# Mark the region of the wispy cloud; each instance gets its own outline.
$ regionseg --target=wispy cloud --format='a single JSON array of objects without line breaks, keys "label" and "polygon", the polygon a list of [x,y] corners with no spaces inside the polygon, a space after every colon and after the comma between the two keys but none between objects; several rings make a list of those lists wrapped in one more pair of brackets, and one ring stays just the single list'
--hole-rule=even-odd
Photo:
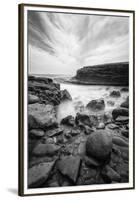
[{"label": "wispy cloud", "polygon": [[63,73],[74,74],[78,68],[88,65],[92,65],[113,62],[128,61],[129,57],[129,18],[125,17],[120,17],[92,15],[86,15],[55,13],[43,12],[29,11],[28,20],[29,24],[28,28],[29,46],[29,73]]}]

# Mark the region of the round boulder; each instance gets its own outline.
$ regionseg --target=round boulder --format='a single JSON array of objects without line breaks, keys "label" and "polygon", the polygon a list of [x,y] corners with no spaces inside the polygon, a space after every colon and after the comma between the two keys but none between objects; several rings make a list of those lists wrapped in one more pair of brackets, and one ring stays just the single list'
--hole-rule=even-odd
[{"label": "round boulder", "polygon": [[93,134],[89,136],[86,142],[86,153],[90,156],[95,158],[101,161],[104,161],[109,158],[112,148],[112,136],[110,132],[102,130],[97,130],[99,131],[95,131]]},{"label": "round boulder", "polygon": [[95,99],[97,100],[93,100],[88,103],[86,107],[91,110],[94,111],[104,110],[105,108],[105,103],[103,99]]},{"label": "round boulder", "polygon": [[120,91],[113,90],[110,94],[111,97],[120,97],[121,96]]}]

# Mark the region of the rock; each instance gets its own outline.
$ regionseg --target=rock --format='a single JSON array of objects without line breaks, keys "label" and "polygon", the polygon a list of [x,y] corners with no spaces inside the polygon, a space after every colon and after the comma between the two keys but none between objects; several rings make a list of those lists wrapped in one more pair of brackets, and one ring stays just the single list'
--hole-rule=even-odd
[{"label": "rock", "polygon": [[129,91],[128,86],[127,88],[123,88],[119,91],[124,92],[128,92]]},{"label": "rock", "polygon": [[43,137],[45,133],[44,132],[43,130],[39,129],[33,129],[29,131],[29,134],[32,136],[39,137]]},{"label": "rock", "polygon": [[120,91],[113,90],[110,94],[111,97],[116,97],[116,98],[121,96]]},{"label": "rock", "polygon": [[92,123],[89,116],[85,114],[83,114],[77,113],[76,116],[75,121],[77,125],[84,124],[90,126],[92,126]]},{"label": "rock", "polygon": [[119,106],[125,108],[129,108],[129,98],[128,98]]},{"label": "rock", "polygon": [[114,106],[115,102],[114,102],[110,100],[106,102],[108,103],[107,104],[111,106]]},{"label": "rock", "polygon": [[100,122],[98,126],[95,128],[100,129],[105,129],[105,124],[102,122]]},{"label": "rock", "polygon": [[68,91],[65,89],[66,90],[62,90],[61,93],[61,101],[63,101],[70,100],[71,102],[72,98]]},{"label": "rock", "polygon": [[87,84],[93,84],[97,85],[101,84],[102,85],[117,85],[126,86],[128,85],[129,75],[128,77],[129,67],[129,63],[127,62],[122,62],[120,63],[112,63],[99,65],[93,66],[87,66],[82,68],[78,70],[76,75],[72,80],[72,82]]},{"label": "rock", "polygon": [[112,124],[108,124],[107,127],[112,130],[119,129],[119,126],[115,124],[111,123]]},{"label": "rock", "polygon": [[60,172],[64,175],[71,179],[75,184],[76,182],[78,177],[80,165],[81,164],[81,160],[80,157],[76,156],[67,156],[62,159],[63,160],[58,161],[58,162],[57,166]]},{"label": "rock", "polygon": [[88,135],[92,134],[94,131],[94,129],[89,127],[89,126],[86,125],[84,126],[85,130],[85,134]]},{"label": "rock", "polygon": [[35,104],[30,104],[28,107],[28,123],[29,129],[44,129],[48,127],[57,126],[57,119],[56,119],[54,107],[51,105],[46,105],[37,103]]},{"label": "rock", "polygon": [[72,126],[76,125],[75,124],[75,120],[73,116],[71,115],[70,115],[66,117],[61,120],[61,124]]},{"label": "rock", "polygon": [[127,130],[121,130],[121,134],[125,137],[128,138],[129,136],[129,131]]},{"label": "rock", "polygon": [[39,102],[39,97],[38,97],[35,95],[29,94],[28,97],[28,103],[31,104]]},{"label": "rock", "polygon": [[102,176],[107,183],[110,183],[116,181],[116,182],[120,182],[121,180],[121,176],[113,169],[108,165],[106,165],[102,171],[102,173],[101,171]]},{"label": "rock", "polygon": [[42,156],[47,155],[51,156],[56,155],[60,148],[60,146],[53,144],[48,144],[40,143],[37,145],[36,146],[33,150],[33,154],[36,156]]},{"label": "rock", "polygon": [[55,161],[53,162],[47,162],[39,164],[34,166],[28,170],[28,184],[29,188],[38,187],[42,185],[48,178],[51,171],[55,163]]},{"label": "rock", "polygon": [[56,181],[52,181],[48,183],[48,187],[59,187],[60,186],[58,182]]},{"label": "rock", "polygon": [[105,108],[105,103],[103,99],[96,99],[98,100],[93,100],[88,103],[86,107],[90,110],[95,111],[104,110]]},{"label": "rock", "polygon": [[128,147],[128,142],[121,137],[117,136],[113,136],[112,141],[113,143],[119,146],[126,147]]},{"label": "rock", "polygon": [[87,165],[91,167],[98,167],[102,164],[99,162],[95,159],[91,157],[87,156],[86,157],[85,155],[84,160],[86,164]]},{"label": "rock", "polygon": [[93,157],[99,160],[104,161],[109,158],[112,148],[112,136],[110,132],[104,130],[100,130],[95,132],[87,138],[86,146],[86,150],[87,154],[91,157]]},{"label": "rock", "polygon": [[114,120],[119,116],[128,116],[129,114],[129,110],[125,108],[116,108],[112,111],[112,115]]},{"label": "rock", "polygon": [[80,134],[80,130],[76,127],[75,127],[71,130],[70,134],[73,136],[79,135]]},{"label": "rock", "polygon": [[51,129],[53,130],[46,131],[46,135],[48,135],[50,137],[56,136],[62,134],[63,133],[63,129],[61,128],[57,128],[55,129]]},{"label": "rock", "polygon": [[120,116],[118,117],[117,117],[115,121],[117,122],[124,123],[128,123],[129,121],[129,117],[125,116]]}]

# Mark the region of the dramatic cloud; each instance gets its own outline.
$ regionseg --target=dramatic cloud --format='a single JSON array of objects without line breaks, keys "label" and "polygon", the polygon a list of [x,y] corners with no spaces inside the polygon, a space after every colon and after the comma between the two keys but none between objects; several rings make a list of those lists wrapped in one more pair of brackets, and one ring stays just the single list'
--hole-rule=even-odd
[{"label": "dramatic cloud", "polygon": [[28,16],[28,23],[29,55],[29,73],[37,73],[70,74],[75,74],[77,69],[87,65],[92,65],[114,62],[129,61],[129,17],[122,17],[91,15],[82,15],[57,13],[43,12],[29,11]]}]

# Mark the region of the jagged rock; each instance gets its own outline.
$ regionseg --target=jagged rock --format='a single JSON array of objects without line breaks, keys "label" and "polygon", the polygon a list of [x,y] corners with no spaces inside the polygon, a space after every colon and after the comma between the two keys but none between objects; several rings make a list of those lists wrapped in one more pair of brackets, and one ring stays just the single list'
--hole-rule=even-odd
[{"label": "jagged rock", "polygon": [[121,137],[117,136],[113,136],[112,141],[114,144],[124,147],[128,147],[128,142]]},{"label": "jagged rock", "polygon": [[48,144],[40,143],[37,145],[36,146],[33,150],[33,154],[36,156],[42,156],[47,155],[51,156],[56,155],[60,148],[60,146],[53,144]]},{"label": "jagged rock", "polygon": [[63,133],[63,129],[61,128],[56,128],[48,131],[46,131],[46,135],[50,137],[56,136],[62,134]]},{"label": "jagged rock", "polygon": [[44,134],[45,134],[43,130],[39,129],[33,129],[29,131],[29,135],[31,136],[40,137],[44,136]]},{"label": "jagged rock", "polygon": [[75,184],[76,182],[78,177],[80,165],[81,164],[81,160],[80,157],[76,156],[67,156],[62,159],[63,160],[58,161],[57,166],[60,172],[64,175],[71,179]]},{"label": "jagged rock", "polygon": [[75,124],[75,120],[73,116],[71,115],[70,115],[66,117],[61,120],[61,124],[72,126],[76,125]]},{"label": "jagged rock", "polygon": [[101,171],[102,176],[107,183],[110,183],[114,181],[119,182],[120,182],[121,178],[121,176],[113,169],[108,165],[106,165],[102,171],[102,173]]},{"label": "jagged rock", "polygon": [[112,136],[110,132],[103,130],[98,130],[100,131],[96,131],[91,135],[87,138],[86,146],[86,150],[87,154],[91,157],[93,157],[97,159],[103,161],[110,157],[109,156],[111,152],[112,148]]},{"label": "jagged rock", "polygon": [[112,97],[116,97],[116,98],[121,96],[120,91],[115,91],[115,90],[111,92],[110,95]]},{"label": "jagged rock", "polygon": [[72,98],[68,91],[65,89],[66,90],[62,90],[61,93],[61,101],[63,101],[70,100],[71,102]]},{"label": "jagged rock", "polygon": [[77,125],[83,124],[88,126],[92,126],[92,123],[89,116],[85,114],[83,114],[77,113],[76,116],[75,121]]},{"label": "jagged rock", "polygon": [[54,126],[55,128],[57,125],[57,119],[56,119],[54,107],[51,105],[47,105],[36,103],[34,104],[30,104],[28,107],[28,123],[29,129],[45,129],[45,128]]},{"label": "jagged rock", "polygon": [[28,170],[28,184],[29,188],[38,187],[42,185],[48,178],[51,171],[55,163],[55,161],[51,162],[47,162],[39,164],[34,166]]},{"label": "jagged rock", "polygon": [[88,103],[86,107],[90,110],[95,111],[104,110],[105,108],[105,103],[103,99],[96,99],[98,100],[93,100]]},{"label": "jagged rock", "polygon": [[39,102],[39,97],[38,97],[35,95],[29,94],[28,97],[28,103],[31,104]]},{"label": "jagged rock", "polygon": [[129,114],[129,110],[125,108],[116,108],[112,111],[112,115],[114,120],[119,116],[128,116]]}]

